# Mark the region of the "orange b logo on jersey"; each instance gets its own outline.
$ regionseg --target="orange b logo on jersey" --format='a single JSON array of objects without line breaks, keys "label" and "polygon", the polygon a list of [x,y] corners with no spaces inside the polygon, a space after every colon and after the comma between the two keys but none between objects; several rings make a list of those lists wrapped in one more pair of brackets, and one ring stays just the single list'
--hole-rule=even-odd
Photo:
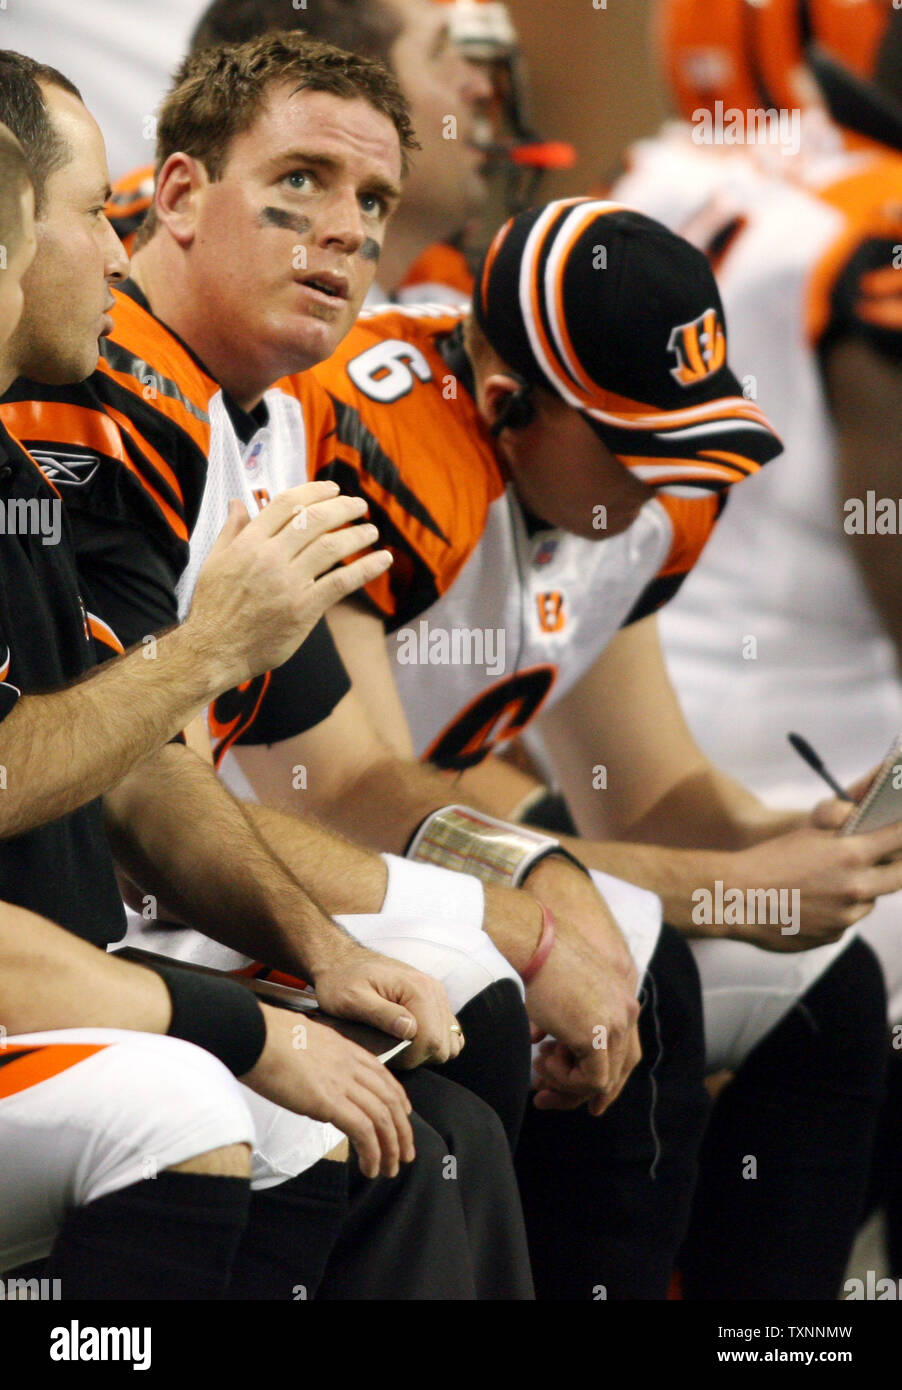
[{"label": "orange b logo on jersey", "polygon": [[714,309],[709,309],[692,322],[673,328],[668,344],[668,350],[676,354],[678,366],[671,368],[671,373],[682,387],[691,387],[718,371],[724,365],[726,358],[726,337],[718,312]]},{"label": "orange b logo on jersey", "polygon": [[550,591],[538,594],[537,600],[539,620],[543,632],[554,633],[563,630],[566,624],[566,617],[564,611],[564,595],[559,591]]}]

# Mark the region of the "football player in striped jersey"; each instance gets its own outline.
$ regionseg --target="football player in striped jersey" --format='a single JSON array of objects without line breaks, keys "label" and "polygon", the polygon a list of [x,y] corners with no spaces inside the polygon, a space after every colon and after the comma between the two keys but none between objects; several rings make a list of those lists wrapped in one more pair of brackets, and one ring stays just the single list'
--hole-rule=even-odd
[{"label": "football player in striped jersey", "polygon": [[[776,448],[765,417],[729,370],[720,298],[703,256],[647,220],[614,204],[571,199],[516,219],[501,230],[489,250],[467,320],[415,309],[367,315],[315,375],[329,389],[341,448],[328,473],[365,494],[396,559],[391,579],[367,587],[367,605],[343,606],[332,616],[339,647],[361,691],[380,689],[371,703],[383,735],[398,753],[429,759],[456,775],[454,794],[510,819],[536,784],[491,757],[535,717],[584,838],[564,841],[583,861],[659,892],[668,921],[692,937],[704,995],[708,1066],[739,1071],[763,1138],[774,1124],[755,1097],[765,1071],[775,1107],[787,1110],[787,1154],[736,1211],[760,1257],[718,1266],[719,1288],[829,1297],[836,1290],[854,1230],[870,1152],[881,1055],[879,974],[867,947],[847,944],[842,932],[899,883],[899,866],[877,867],[901,830],[840,842],[796,812],[774,813],[704,758],[685,726],[658,652],[654,610],[674,594],[700,555],[728,493],[745,491],[781,464],[759,469]],[[581,1261],[554,1236],[585,1162],[571,1132],[559,1204],[544,1191],[541,1175],[557,1151],[551,1117],[529,1112],[519,1166],[541,1297],[589,1285],[591,1241]],[[860,1022],[845,1128],[857,1133],[855,1154],[832,1152],[819,1187],[809,1182],[810,1157],[798,1139],[802,1113],[812,1129],[836,1109],[825,1090],[837,1058],[804,1054],[785,1015],[802,996],[807,1009],[826,1018],[854,1007]],[[369,802],[346,812],[357,833],[376,843],[404,821],[399,806],[367,822]],[[276,750],[246,748],[236,755],[263,795],[276,771]],[[791,1203],[819,1242],[803,1261],[786,1260]],[[551,1048],[538,1066],[543,1086],[567,1079],[571,1057]],[[809,1077],[808,1111],[800,1109],[787,1058]],[[850,1192],[839,1216],[832,1194],[839,1167]],[[719,882],[735,906],[704,908]],[[750,890],[770,898],[771,913],[751,910]],[[833,1214],[829,1242],[818,1227],[829,1207]],[[707,1271],[690,1286],[696,1296],[711,1286]],[[735,1082],[728,1103],[742,1108],[743,1086]],[[290,750],[299,759],[307,735]]]},{"label": "football player in striped jersey", "polygon": [[[109,1115],[140,1044],[109,1050],[103,1037],[67,1038],[91,1052],[70,1067],[66,1047],[50,1056],[42,1026],[89,1021],[91,996],[65,990],[89,974],[90,948],[30,998],[21,998],[36,959],[52,954],[52,939],[33,912],[18,911],[12,926],[37,938],[4,973],[4,1010],[16,1033],[14,1049],[3,1059],[3,1144],[24,1135],[3,1172],[11,1183],[27,1169],[36,1134],[65,1115],[73,1119],[53,1173],[35,1162],[26,1205],[3,1204],[3,1260],[34,1254],[75,1206],[84,1276],[77,1288],[102,1287],[87,1280],[93,1208],[108,1197],[96,1220],[130,1223],[117,1189],[216,1147],[236,1148],[235,1219],[224,1233],[215,1278],[193,1251],[192,1202],[216,1200],[197,1174],[175,1183],[189,1209],[180,1228],[173,1218],[169,1180],[136,1200],[169,1222],[185,1278],[176,1287],[206,1293],[291,1298],[291,1271],[307,1270],[312,1293],[333,1253],[333,1297],[365,1290],[404,1297],[530,1296],[531,1286],[505,1132],[491,1109],[439,1078],[419,1073],[413,1084],[442,1127],[443,1137],[414,1116],[398,1082],[368,1054],[313,1021],[299,1034],[289,1014],[261,1003],[234,981],[160,970],[167,989],[131,993],[137,1024],[201,1046],[203,1059],[162,1117],[156,1112],[181,1060],[170,1039],[145,1040],[140,1086],[114,1126]],[[139,841],[161,875],[161,889],[195,913],[205,895],[218,920],[257,930],[278,918],[299,942],[308,916],[338,945],[337,956],[310,960],[322,1003],[336,984],[352,1016],[366,1017],[377,997],[386,1027],[412,1037],[418,1006],[402,981],[418,982],[441,1060],[458,1053],[464,1041],[439,983],[357,944],[322,913],[283,866],[267,853],[212,774],[182,743],[163,746],[206,700],[205,684],[231,683],[233,662],[250,676],[260,653],[291,645],[313,577],[300,558],[318,546],[323,493],[301,491],[278,498],[253,527],[233,514],[201,584],[216,615],[212,626],[188,624],[96,672],[95,638],[110,625],[89,628],[68,524],[46,546],[26,527],[8,531],[1,552],[0,618],[8,648],[0,665],[5,833],[0,849],[3,891],[21,909],[49,903],[69,930],[102,948],[115,941],[124,926],[110,845],[123,864]],[[3,386],[24,367],[59,384],[91,367],[105,322],[100,312],[123,268],[122,248],[102,215],[106,174],[102,137],[75,89],[62,75],[16,53],[1,53],[3,107],[34,157],[38,253],[28,269],[24,312],[6,348]],[[360,67],[353,82],[343,55],[333,53],[346,103],[399,162],[404,106],[380,72]],[[0,431],[0,486],[26,517],[45,499],[62,511],[61,498],[39,466],[5,428]],[[458,1139],[477,1148],[485,1166],[467,1162],[456,1192],[436,1190],[442,1151]],[[248,1153],[253,1142],[255,1184],[279,1191],[254,1196],[243,1285],[228,1263],[248,1214]],[[332,1120],[356,1139],[362,1174],[318,1162],[337,1143]],[[184,828],[173,837],[156,803],[174,783],[181,791]],[[198,829],[206,839],[180,861],[207,787],[219,810]],[[140,1267],[117,1290],[137,1297],[161,1290],[160,1277]],[[387,1251],[411,1220],[418,1246],[397,1269]],[[128,1018],[126,999],[110,1011],[101,973],[102,1010],[113,1025]],[[217,1078],[216,1057],[246,1082],[244,1093]],[[468,1238],[466,1228],[492,1231],[492,1249]],[[412,1165],[414,1133],[432,1159]],[[330,569],[339,555],[333,542],[319,556]],[[10,277],[23,274],[10,238]],[[191,1105],[207,1084],[208,1098],[199,1116]],[[362,88],[397,117],[366,104]],[[104,1141],[85,1154],[85,1131]],[[135,972],[115,968],[124,990]],[[383,1186],[363,1180],[378,1175],[399,1179]],[[345,235],[340,214],[333,210],[336,237]],[[524,1026],[516,986],[506,982]],[[135,1124],[141,1103],[149,1108],[143,1127]],[[343,502],[333,525],[351,515]],[[347,1255],[331,1250],[344,1238]]]},{"label": "football player in striped jersey", "polygon": [[[472,47],[461,44],[459,7],[434,0],[353,0],[352,4],[327,2],[294,11],[280,0],[214,0],[202,13],[192,35],[189,54],[226,43],[243,42],[272,30],[302,29],[311,36],[385,63],[394,72],[411,105],[411,116],[421,145],[405,183],[405,200],[389,231],[379,269],[379,283],[370,287],[370,303],[403,291],[409,269],[418,286],[430,274],[434,292],[456,304],[467,298],[472,278],[465,255],[448,235],[463,226],[485,201],[488,189],[481,169],[486,159],[476,144],[493,91],[484,66],[468,59]],[[108,207],[109,216],[131,254],[140,242],[138,232],[153,201],[155,168],[146,165],[117,180]],[[503,3],[476,6],[491,24],[476,24],[484,40],[478,51],[483,56],[486,37],[505,54],[511,47],[514,34]],[[472,18],[463,35],[471,37]]]}]

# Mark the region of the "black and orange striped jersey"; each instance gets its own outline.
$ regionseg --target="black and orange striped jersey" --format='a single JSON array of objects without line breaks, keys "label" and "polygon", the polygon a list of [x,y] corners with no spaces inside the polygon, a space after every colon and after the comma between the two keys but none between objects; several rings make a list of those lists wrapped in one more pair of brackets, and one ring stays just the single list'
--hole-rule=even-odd
[{"label": "black and orange striped jersey", "polygon": [[74,535],[82,580],[100,607],[100,613],[128,647],[177,620],[174,586],[187,561],[190,532],[201,506],[210,440],[208,402],[219,387],[187,351],[130,293],[116,292],[115,332],[104,342],[97,370],[84,384],[52,388],[20,378],[0,405],[0,418],[27,446],[63,496]]},{"label": "black and orange striped jersey", "polygon": [[[90,671],[97,662],[92,632],[98,628],[83,604],[71,536],[60,495],[10,433],[0,425],[0,681],[0,721],[11,714],[21,695],[42,694],[62,689]],[[101,947],[119,938],[124,930],[124,915],[103,826],[99,799],[66,816],[28,832],[0,840],[0,899],[42,914]],[[0,767],[0,788],[19,775],[11,749],[7,765]]]},{"label": "black and orange striped jersey", "polygon": [[[490,508],[505,491],[495,449],[468,386],[469,367],[460,349],[461,313],[432,305],[367,311],[330,359],[312,371],[333,400],[335,441],[332,458],[319,472],[336,480],[344,490],[364,493],[384,544],[395,550],[395,564],[366,591],[392,629],[416,616],[448,590],[482,538]],[[701,552],[716,519],[721,501],[713,497],[684,498],[663,494],[658,499],[670,522],[670,545],[663,563],[630,612],[630,622],[649,612],[672,595]]]},{"label": "black and orange striped jersey", "polygon": [[[197,575],[223,523],[229,497],[242,497],[252,514],[272,496],[307,475],[307,438],[319,439],[322,391],[302,378],[282,389],[272,388],[253,415],[240,410],[187,347],[154,316],[138,288],[130,284],[115,291],[114,330],[102,343],[99,367],[87,381],[74,387],[49,387],[20,380],[0,405],[0,417],[31,449],[64,497],[73,531],[82,581],[95,608],[128,648],[175,623],[187,612]],[[222,697],[211,711],[211,725],[220,753],[258,720],[260,738],[274,743],[324,719],[350,685],[325,624],[321,623],[286,666]],[[285,698],[262,709],[261,691],[274,682]]]},{"label": "black and orange striped jersey", "polygon": [[384,621],[396,678],[418,751],[444,766],[459,768],[486,755],[495,742],[516,734],[551,696],[558,698],[577,681],[620,627],[649,613],[676,593],[710,536],[724,495],[655,496],[625,533],[594,542],[550,528],[527,517],[500,471],[492,439],[480,417],[468,383],[469,365],[461,347],[460,315],[432,306],[366,312],[333,356],[313,373],[331,396],[336,441],[319,473],[366,497],[382,540],[395,554],[394,566],[366,590]]},{"label": "black and orange striped jersey", "polygon": [[369,502],[371,520],[379,527],[381,544],[392,549],[395,563],[366,590],[391,629],[421,613],[449,588],[480,541],[490,506],[505,492],[495,451],[470,395],[441,354],[440,347],[460,325],[460,312],[434,306],[410,309],[390,308],[363,314],[333,357],[312,372],[327,389],[331,403],[331,448],[321,455],[317,474],[335,480],[344,492],[362,493]]}]

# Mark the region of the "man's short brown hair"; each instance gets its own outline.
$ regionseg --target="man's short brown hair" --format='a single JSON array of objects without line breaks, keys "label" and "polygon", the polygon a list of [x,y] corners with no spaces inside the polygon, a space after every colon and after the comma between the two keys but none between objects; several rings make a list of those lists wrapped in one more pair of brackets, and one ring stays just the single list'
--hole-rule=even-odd
[{"label": "man's short brown hair", "polygon": [[418,148],[410,121],[408,104],[395,79],[381,63],[312,39],[300,31],[272,31],[249,42],[201,50],[188,56],[176,72],[174,84],[161,109],[157,129],[157,172],[174,152],[184,152],[202,162],[211,181],[222,177],[232,139],[251,127],[265,103],[270,89],[277,84],[296,83],[296,89],[328,92],[345,99],[363,99],[388,118],[397,130],[405,163],[408,151]]},{"label": "man's short brown hair", "polygon": [[20,142],[4,124],[0,123],[0,252],[2,252],[4,265],[9,255],[17,250],[24,232],[21,203],[22,194],[32,183],[31,170]]},{"label": "man's short brown hair", "polygon": [[66,77],[54,68],[11,50],[0,50],[0,121],[11,130],[23,147],[30,167],[35,197],[35,215],[41,216],[46,182],[50,174],[67,163],[71,157],[69,145],[56,129],[43,97],[41,85],[57,86],[82,100],[80,92]]},{"label": "man's short brown hair", "polygon": [[[274,85],[295,82],[297,90],[325,91],[345,99],[363,99],[391,120],[399,135],[404,173],[409,152],[418,148],[410,120],[408,102],[390,71],[381,63],[308,37],[304,32],[296,31],[272,31],[243,44],[227,44],[190,53],[178,68],[157,120],[156,173],[173,153],[183,152],[202,162],[211,181],[222,177],[232,140],[252,126]],[[156,207],[152,204],[137,235],[134,250],[139,250],[157,231]]]}]

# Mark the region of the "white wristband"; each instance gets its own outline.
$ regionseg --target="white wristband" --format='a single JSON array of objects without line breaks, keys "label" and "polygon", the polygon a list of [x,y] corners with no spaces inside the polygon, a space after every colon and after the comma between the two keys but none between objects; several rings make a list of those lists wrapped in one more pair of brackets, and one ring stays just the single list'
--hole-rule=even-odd
[{"label": "white wristband", "polygon": [[428,916],[430,920],[443,921],[482,930],[484,915],[484,892],[482,882],[473,876],[383,853],[381,857],[388,868],[388,884],[381,910],[382,914],[401,919]]}]

